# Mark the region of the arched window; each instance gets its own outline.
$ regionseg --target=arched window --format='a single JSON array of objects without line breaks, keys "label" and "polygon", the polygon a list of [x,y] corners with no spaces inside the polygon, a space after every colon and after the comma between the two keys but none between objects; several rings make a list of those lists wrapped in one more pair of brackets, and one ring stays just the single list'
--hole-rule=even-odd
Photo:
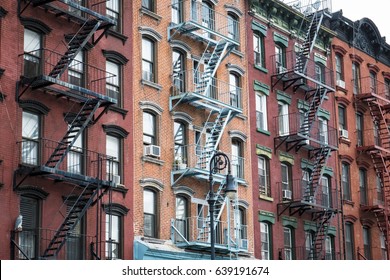
[{"label": "arched window", "polygon": [[229,12],[228,15],[228,37],[233,40],[238,41],[239,41],[239,21],[237,15],[236,15],[233,13]]},{"label": "arched window", "polygon": [[[189,223],[188,216],[189,218],[188,204],[188,200],[186,197],[179,195],[181,196],[176,196],[176,219],[175,226],[178,230],[182,236],[188,240],[189,233],[188,231],[189,227]],[[185,241],[179,236],[178,236],[174,239],[177,241]]]},{"label": "arched window", "polygon": [[232,175],[238,178],[244,178],[244,171],[243,150],[243,145],[242,141],[236,138],[235,137],[232,141],[232,154],[231,159]]},{"label": "arched window", "polygon": [[[201,16],[202,26],[206,28],[206,29],[213,30],[215,29],[215,12],[213,6],[210,2],[206,1],[202,1]],[[209,38],[211,38],[211,33],[207,32],[205,32],[204,35],[204,37]]]},{"label": "arched window", "polygon": [[21,155],[22,163],[30,165],[38,165],[40,162],[40,146],[39,144],[41,136],[41,126],[40,115],[34,112],[30,111],[26,111],[24,110],[22,114],[22,140]]},{"label": "arched window", "polygon": [[148,111],[144,111],[143,114],[143,141],[144,145],[157,145],[157,119],[156,115],[152,112]]},{"label": "arched window", "polygon": [[359,168],[359,182],[360,200],[360,204],[362,205],[366,205],[368,204],[368,200],[367,177],[367,171],[363,168]]},{"label": "arched window", "polygon": [[[239,207],[238,212],[238,222],[237,220],[238,227],[238,238],[239,240],[243,240],[247,239],[247,228],[246,215],[246,211],[243,207]],[[241,242],[241,245],[244,245],[243,242]]]},{"label": "arched window", "polygon": [[229,77],[229,81],[230,101],[230,105],[237,108],[241,108],[241,95],[240,80],[240,76],[233,72],[230,72]]},{"label": "arched window", "polygon": [[185,54],[184,54],[180,51],[176,49],[174,49],[172,55],[172,62],[173,76],[172,74],[173,79],[174,91],[178,93],[181,93],[185,91],[185,77],[186,79],[185,70]]},{"label": "arched window", "polygon": [[142,79],[146,81],[152,82],[156,82],[156,58],[155,41],[154,41],[148,37],[144,36],[142,38]]},{"label": "arched window", "polygon": [[377,92],[377,77],[375,72],[374,71],[370,71],[370,75],[369,73],[370,79],[370,92],[374,94],[378,93]]},{"label": "arched window", "polygon": [[36,31],[29,29],[25,28],[24,31],[24,70],[23,75],[27,77],[35,77],[41,73],[41,69],[42,65],[41,66],[42,48],[42,35]]},{"label": "arched window", "polygon": [[157,225],[158,221],[157,210],[157,192],[150,188],[145,188],[143,192],[143,198],[144,220],[144,236],[156,238],[158,237],[157,230],[158,226]]},{"label": "arched window", "polygon": [[349,202],[352,198],[351,197],[350,178],[350,167],[349,163],[345,162],[342,162],[341,177],[342,184],[343,198],[345,200],[349,200]]},{"label": "arched window", "polygon": [[[343,60],[343,56],[341,54],[337,53],[336,52],[335,58],[336,76],[336,81],[344,81]],[[338,84],[340,84],[339,82]]]},{"label": "arched window", "polygon": [[353,88],[353,93],[355,94],[359,94],[360,92],[360,66],[357,62],[353,62],[352,64],[352,68]]}]

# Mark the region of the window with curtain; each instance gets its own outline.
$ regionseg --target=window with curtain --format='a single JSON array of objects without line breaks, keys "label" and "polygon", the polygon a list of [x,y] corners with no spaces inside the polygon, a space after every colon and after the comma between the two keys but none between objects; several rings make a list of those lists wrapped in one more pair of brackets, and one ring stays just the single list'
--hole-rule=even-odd
[{"label": "window with curtain", "polygon": [[40,131],[41,131],[40,124],[40,120],[39,115],[31,112],[23,111],[22,118],[22,142],[21,153],[22,163],[32,165],[39,165],[39,149]]}]

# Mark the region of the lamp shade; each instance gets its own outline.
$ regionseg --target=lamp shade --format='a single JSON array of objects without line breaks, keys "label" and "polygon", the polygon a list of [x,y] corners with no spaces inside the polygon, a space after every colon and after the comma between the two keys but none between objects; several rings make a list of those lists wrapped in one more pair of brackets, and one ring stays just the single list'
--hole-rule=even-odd
[{"label": "lamp shade", "polygon": [[230,174],[228,174],[226,178],[226,184],[224,192],[225,192],[225,196],[232,200],[236,199],[237,195],[237,188],[238,190],[237,182],[234,176]]}]

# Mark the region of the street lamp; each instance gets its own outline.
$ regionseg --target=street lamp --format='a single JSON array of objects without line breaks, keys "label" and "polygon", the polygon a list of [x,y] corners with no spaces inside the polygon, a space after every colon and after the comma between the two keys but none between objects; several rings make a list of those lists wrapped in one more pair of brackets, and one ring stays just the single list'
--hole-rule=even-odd
[{"label": "street lamp", "polygon": [[236,186],[234,177],[231,173],[231,168],[230,161],[227,155],[221,152],[217,152],[211,157],[209,165],[209,197],[208,201],[209,207],[210,225],[211,243],[211,260],[215,260],[215,239],[214,216],[214,208],[216,200],[213,189],[213,174],[228,168],[228,173],[226,177],[226,185],[224,191],[225,196],[232,200],[236,197],[237,190],[237,186]]}]

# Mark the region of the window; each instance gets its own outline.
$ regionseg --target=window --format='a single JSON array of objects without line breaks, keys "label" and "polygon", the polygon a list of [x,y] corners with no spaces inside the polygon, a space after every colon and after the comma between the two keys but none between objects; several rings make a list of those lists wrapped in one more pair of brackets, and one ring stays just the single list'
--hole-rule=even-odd
[{"label": "window", "polygon": [[107,178],[108,180],[112,180],[115,178],[112,176],[120,176],[121,174],[121,140],[118,138],[110,135],[106,135],[106,152],[107,156],[114,158],[110,161],[107,161],[107,168],[106,166]]},{"label": "window", "polygon": [[69,83],[80,87],[84,87],[84,80],[85,82],[84,75],[84,55],[83,51],[80,51],[71,62],[69,66],[68,73],[68,75]]},{"label": "window", "polygon": [[289,165],[285,163],[281,163],[281,167],[282,181],[282,190],[288,190],[292,191],[291,184],[291,169],[290,165]]},{"label": "window", "polygon": [[359,64],[358,64],[354,62],[352,65],[352,75],[353,81],[352,79],[353,87],[353,93],[355,94],[359,94],[360,92],[360,68]]},{"label": "window", "polygon": [[182,52],[175,50],[173,50],[172,58],[173,58],[172,64],[173,71],[173,75],[172,75],[174,87],[175,94],[181,93],[185,91],[185,56]]},{"label": "window", "polygon": [[374,138],[374,144],[378,146],[379,146],[383,145],[381,143],[381,138],[378,136],[380,135],[379,132],[379,124],[375,119],[373,122],[374,132],[373,130]]},{"label": "window", "polygon": [[172,22],[176,24],[180,23],[182,22],[182,18],[183,2],[180,0],[172,0],[172,11],[171,9],[172,15]]},{"label": "window", "polygon": [[[237,225],[238,229],[238,239],[240,240],[247,239],[247,233],[246,216],[246,212],[244,208],[240,207],[239,206],[238,217]],[[244,247],[244,245],[245,244],[241,243],[241,246]]]},{"label": "window", "polygon": [[232,154],[231,159],[232,175],[235,177],[240,178],[244,178],[244,165],[242,154],[243,156],[243,143],[237,139],[233,139],[232,144]]},{"label": "window", "polygon": [[266,67],[265,62],[265,55],[264,40],[264,36],[263,36],[259,34],[255,33],[253,37],[253,41],[254,47],[253,45],[254,51],[254,57],[255,65],[260,67],[265,68]]},{"label": "window", "polygon": [[336,81],[344,81],[343,64],[343,58],[340,54],[336,54],[335,58],[336,72]]},{"label": "window", "polygon": [[[188,240],[189,234],[188,229],[188,216],[189,218],[188,211],[188,199],[182,196],[177,196],[176,199],[176,227],[182,236]],[[180,241],[184,241],[179,235],[176,239],[176,240]]]},{"label": "window", "polygon": [[331,236],[327,235],[325,239],[325,260],[331,260],[335,259],[334,254],[334,238]]},{"label": "window", "polygon": [[383,204],[384,198],[382,187],[382,183],[380,182],[382,182],[381,178],[377,173],[376,178],[376,184],[377,200],[377,204]]},{"label": "window", "polygon": [[[207,29],[214,30],[215,23],[214,21],[215,13],[213,9],[213,6],[208,2],[202,1],[202,7],[201,14],[202,26],[206,28]],[[211,33],[207,32],[206,32],[202,35],[207,38],[211,38]]]},{"label": "window", "polygon": [[[20,213],[23,217],[23,230],[19,234],[19,238],[18,243],[22,251],[31,259],[37,258],[39,253],[38,250],[38,234],[40,219],[39,221],[40,213],[40,205],[39,200],[35,198],[21,195],[20,200]],[[24,259],[25,257],[19,252],[19,258]]]},{"label": "window", "polygon": [[322,206],[326,207],[327,208],[332,207],[331,200],[331,191],[330,178],[326,176],[322,176],[321,180],[322,196]]},{"label": "window", "polygon": [[381,259],[383,260],[387,260],[387,253],[385,240],[385,236],[383,232],[381,232],[380,235],[380,241],[381,255]]},{"label": "window", "polygon": [[279,127],[279,136],[284,136],[289,134],[289,121],[288,104],[283,102],[278,102],[278,109]]},{"label": "window", "polygon": [[370,228],[366,227],[363,227],[363,237],[364,251],[364,255],[368,260],[372,259],[371,252],[371,235]]},{"label": "window", "polygon": [[349,200],[353,199],[351,198],[350,179],[350,165],[347,163],[343,162],[342,165],[342,174],[341,179],[342,183],[343,197],[344,200]]},{"label": "window", "polygon": [[[82,132],[76,139],[67,156],[67,168],[68,172],[79,174],[83,173],[83,136]],[[68,125],[68,131],[71,127],[71,125]]]},{"label": "window", "polygon": [[286,66],[286,52],[285,48],[280,45],[275,45],[275,59],[277,72],[278,74],[283,73],[287,71]]},{"label": "window", "polygon": [[231,40],[239,41],[239,22],[237,16],[231,13],[228,13],[228,38],[233,39]]},{"label": "window", "polygon": [[187,146],[186,133],[186,129],[185,125],[181,122],[175,121],[174,124],[174,138],[175,144],[174,155],[175,163],[176,165],[185,164],[187,163]]},{"label": "window", "polygon": [[156,115],[150,112],[144,110],[143,115],[143,141],[144,145],[157,145],[156,120]]},{"label": "window", "polygon": [[268,197],[271,197],[271,191],[269,179],[269,160],[263,156],[259,156],[258,159],[258,165],[259,185],[259,193]]},{"label": "window", "polygon": [[368,201],[367,200],[367,173],[365,169],[360,168],[359,171],[359,177],[360,195],[360,204],[363,205],[367,205]]},{"label": "window", "polygon": [[230,73],[229,76],[229,81],[230,101],[230,105],[237,108],[241,108],[241,102],[240,97],[241,99],[240,84],[240,78],[237,74],[233,73]]},{"label": "window", "polygon": [[201,131],[195,131],[195,150],[196,156],[200,156],[202,152],[203,146],[202,146],[203,144],[202,139],[202,135]]},{"label": "window", "polygon": [[364,134],[363,136],[364,130],[364,123],[363,115],[361,113],[357,113],[356,116],[356,120],[357,138],[357,145],[359,146],[363,146],[364,144]]},{"label": "window", "polygon": [[293,260],[293,232],[291,228],[287,227],[283,227],[284,233],[284,252],[285,260]]},{"label": "window", "polygon": [[261,240],[261,259],[264,260],[268,260],[272,259],[271,254],[271,247],[272,249],[271,242],[271,225],[265,222],[260,222]]},{"label": "window", "polygon": [[42,39],[40,34],[34,31],[28,29],[24,29],[24,70],[23,75],[27,77],[34,77],[40,75],[41,65],[41,54],[42,42],[41,44]]},{"label": "window", "polygon": [[321,63],[317,63],[316,62],[315,67],[316,80],[321,83],[325,84],[325,65],[324,65]]},{"label": "window", "polygon": [[377,80],[376,73],[372,71],[371,70],[369,75],[370,77],[370,92],[374,94],[378,93],[377,92]]},{"label": "window", "polygon": [[106,253],[105,255],[106,259],[114,260],[123,258],[122,255],[122,233],[121,235],[122,227],[122,218],[119,216],[110,214],[106,214],[106,228],[105,226],[106,232],[105,236],[106,240],[106,247],[105,249]]},{"label": "window", "polygon": [[35,165],[39,165],[39,148],[40,130],[40,126],[39,115],[35,114],[31,112],[23,111],[22,120],[22,145],[21,149],[22,157],[22,163],[26,164]]},{"label": "window", "polygon": [[144,195],[143,207],[144,209],[144,235],[149,237],[153,237],[156,238],[157,236],[157,203],[157,193],[150,189],[144,189],[143,195]]},{"label": "window", "polygon": [[256,96],[256,126],[258,130],[268,131],[267,118],[267,108],[266,95],[261,93],[257,93]]},{"label": "window", "polygon": [[385,79],[385,86],[384,84],[385,90],[385,97],[388,99],[390,99],[390,79]]},{"label": "window", "polygon": [[352,260],[355,258],[354,249],[353,237],[354,238],[353,224],[349,222],[348,221],[345,225],[345,252],[346,256],[345,256],[347,260]]},{"label": "window", "polygon": [[319,138],[320,142],[324,144],[328,144],[328,122],[327,120],[323,118],[319,118]]},{"label": "window", "polygon": [[146,9],[154,12],[155,11],[154,4],[154,0],[142,0],[142,7]]},{"label": "window", "polygon": [[305,231],[305,259],[309,260],[313,260],[314,258],[314,252],[313,243],[315,232],[313,231]]},{"label": "window", "polygon": [[346,130],[347,128],[346,112],[346,108],[344,106],[340,105],[338,107],[338,113],[339,129],[342,130]]},{"label": "window", "polygon": [[314,193],[313,184],[310,184],[311,180],[310,181],[311,170],[307,169],[303,169],[305,170],[302,170],[302,184],[303,198],[306,200],[310,201],[312,200],[311,197],[313,194]]},{"label": "window", "polygon": [[151,82],[155,82],[156,80],[155,65],[155,42],[148,38],[143,37],[142,40],[142,79]]},{"label": "window", "polygon": [[[72,231],[70,231],[67,237],[67,240],[65,244],[66,248],[66,259],[69,260],[82,260],[84,257],[85,250],[84,249],[84,217],[79,221],[78,221],[75,227]],[[67,213],[69,213],[73,204],[76,202],[72,200],[72,206],[71,204],[67,205]]]},{"label": "window", "polygon": [[106,2],[107,16],[112,19],[116,21],[116,25],[111,27],[111,30],[118,32],[121,32],[120,14],[121,12],[120,8],[120,4],[121,0],[107,0]]},{"label": "window", "polygon": [[206,220],[208,213],[208,206],[205,204],[197,204],[197,228],[203,230],[206,228],[204,227],[208,227],[208,220]]},{"label": "window", "polygon": [[106,83],[106,92],[107,96],[108,96],[116,100],[117,100],[117,105],[119,105],[121,101],[121,93],[120,84],[121,76],[120,65],[115,63],[111,61],[106,61],[106,72],[107,70],[106,76],[107,74]]}]

